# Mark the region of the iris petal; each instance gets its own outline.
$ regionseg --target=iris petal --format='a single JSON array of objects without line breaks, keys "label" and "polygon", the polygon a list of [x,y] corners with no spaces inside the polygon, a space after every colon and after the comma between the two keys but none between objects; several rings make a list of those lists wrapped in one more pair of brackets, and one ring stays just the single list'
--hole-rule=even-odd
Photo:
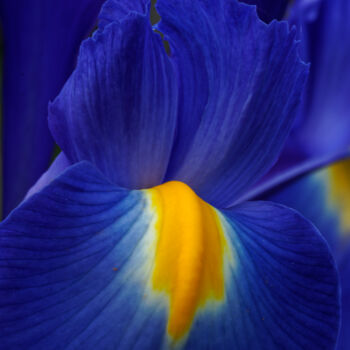
[{"label": "iris petal", "polygon": [[289,137],[280,156],[278,161],[262,181],[269,181],[277,175],[285,172],[301,163],[322,157],[330,157],[332,154],[342,152],[347,149],[350,143],[349,131],[350,127],[348,113],[350,106],[347,92],[350,88],[350,66],[348,58],[350,51],[350,25],[346,19],[350,14],[349,1],[342,1],[298,0],[293,3],[289,17],[289,22],[299,27],[302,57],[307,61],[311,61],[310,78],[303,99],[302,107]]},{"label": "iris petal", "polygon": [[[329,302],[329,296],[336,298],[337,290],[334,283],[337,279],[337,274],[333,272],[327,267],[332,258],[319,234],[315,232],[314,227],[296,212],[280,205],[268,202],[249,202],[234,208],[229,212],[224,212],[232,228],[237,233],[231,239],[239,254],[241,273],[235,272],[238,277],[235,287],[236,293],[231,296],[241,296],[240,305],[242,316],[244,312],[252,314],[241,317],[246,317],[256,324],[263,323],[265,326],[254,328],[250,336],[245,337],[250,340],[243,345],[241,349],[279,349],[283,348],[288,349],[332,349],[337,339],[339,316],[337,303]],[[240,332],[250,331],[241,323]],[[237,298],[233,297],[232,302]],[[248,310],[243,305],[247,306]]]},{"label": "iris petal", "polygon": [[289,33],[287,24],[274,22],[268,26],[258,19],[254,7],[234,1],[221,0],[212,2],[204,1],[168,1],[158,0],[157,7],[162,19],[157,28],[165,35],[165,39],[169,41],[173,60],[176,65],[179,88],[179,118],[173,152],[166,179],[183,181],[188,184],[207,201],[219,207],[228,205],[265,172],[275,161],[294,119],[294,113],[302,91],[307,73],[307,68],[299,59],[293,33]]},{"label": "iris petal", "polygon": [[349,288],[350,258],[350,160],[348,159],[299,177],[275,188],[267,192],[261,198],[274,201],[296,209],[315,224],[328,242],[339,266],[339,271],[342,289],[342,325],[337,349],[344,350],[350,348],[350,339],[348,335],[348,331],[350,324],[349,312],[350,308]]},{"label": "iris petal", "polygon": [[135,12],[141,14],[148,14],[151,0],[130,0],[126,1],[122,0],[107,0],[104,4],[99,15],[99,28],[104,28],[108,24],[115,21],[121,21],[128,16],[131,12]]},{"label": "iris petal", "polygon": [[175,131],[177,107],[177,90],[172,68],[159,35],[153,32],[147,16],[135,12],[122,21],[111,23],[103,31],[99,31],[82,45],[76,69],[50,108],[49,124],[54,137],[72,163],[82,160],[89,160],[94,164],[113,182],[121,186],[131,188],[142,188],[154,186],[162,182],[168,163]]},{"label": "iris petal", "polygon": [[61,152],[56,158],[50,166],[48,170],[41,176],[35,184],[31,187],[26,196],[25,199],[40,191],[41,190],[50,183],[58,176],[68,167],[71,165],[69,161],[63,152]]},{"label": "iris petal", "polygon": [[350,345],[350,335],[348,331],[350,324],[350,277],[349,279],[350,273],[350,249],[348,249],[347,253],[343,256],[342,260],[338,264],[339,273],[340,277],[342,294],[341,305],[342,305],[341,316],[341,330],[339,336],[338,343],[336,349],[339,350],[345,350],[349,349]]},{"label": "iris petal", "polygon": [[53,152],[53,141],[47,126],[47,116],[48,102],[56,96],[73,69],[78,49],[81,42],[89,33],[96,21],[102,0],[64,0],[54,1],[36,0],[30,1],[22,0],[12,1],[2,0],[0,4],[0,10],[5,47],[4,54],[3,119],[3,210],[5,216],[23,199],[27,191],[47,168]]},{"label": "iris petal", "polygon": [[253,200],[257,198],[263,198],[264,195],[270,191],[284,186],[284,185],[313,172],[317,171],[320,169],[342,161],[348,159],[350,156],[350,148],[339,152],[328,154],[325,156],[312,158],[312,159],[301,161],[296,165],[285,168],[276,166],[260,179],[257,184],[256,184],[239,198],[235,204],[249,200]]},{"label": "iris petal", "polygon": [[281,20],[285,15],[289,1],[290,0],[239,0],[248,4],[255,5],[257,6],[258,13],[260,18],[266,22],[270,22],[275,19]]},{"label": "iris petal", "polygon": [[329,243],[336,258],[340,259],[350,241],[350,160],[344,160],[295,178],[279,186],[276,186],[265,193],[255,198],[265,199],[284,204],[297,210],[314,223],[320,230]]},{"label": "iris petal", "polygon": [[5,348],[11,350],[21,348],[37,350],[64,349],[153,349],[168,348],[201,349],[332,349],[336,340],[338,321],[338,295],[336,270],[326,245],[312,225],[295,212],[278,205],[267,203],[249,203],[221,213],[201,200],[187,185],[179,182],[170,182],[148,190],[130,191],[112,185],[88,163],[82,162],[71,167],[40,192],[29,198],[0,225],[0,337]]}]

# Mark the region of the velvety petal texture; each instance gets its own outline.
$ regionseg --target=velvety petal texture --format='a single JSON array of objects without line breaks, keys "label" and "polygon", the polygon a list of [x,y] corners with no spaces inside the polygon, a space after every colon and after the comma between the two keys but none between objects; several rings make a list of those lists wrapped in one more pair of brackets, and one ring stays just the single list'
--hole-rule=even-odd
[{"label": "velvety petal texture", "polygon": [[48,102],[56,96],[75,65],[77,52],[81,42],[89,33],[93,27],[103,0],[30,0],[0,0],[0,12],[4,42],[4,56],[3,115],[3,127],[2,131],[3,143],[3,211],[4,217],[22,200],[28,190],[48,167],[53,151],[53,141],[47,126],[47,118]]},{"label": "velvety petal texture", "polygon": [[234,0],[203,1],[190,1],[158,0],[156,5],[162,19],[157,27],[170,43],[172,60],[176,66],[179,89],[179,107],[177,131],[172,156],[167,173],[166,180],[179,180],[188,184],[205,199],[216,206],[223,207],[229,204],[273,165],[294,120],[295,109],[300,99],[308,69],[300,60],[297,53],[297,45],[294,40],[295,32],[289,32],[287,24],[274,22],[268,26],[258,19],[255,8]]},{"label": "velvety petal texture", "polygon": [[349,332],[350,322],[350,269],[350,248],[347,252],[342,259],[338,264],[338,268],[340,277],[342,294],[341,303],[342,307],[341,312],[341,330],[339,335],[338,344],[336,348],[338,350],[345,350],[349,349],[350,345],[350,336]]},{"label": "velvety petal texture", "polygon": [[297,213],[282,206],[266,202],[248,203],[221,213],[203,201],[186,185],[180,182],[169,182],[148,190],[130,191],[112,185],[88,163],[82,162],[71,167],[40,192],[29,198],[0,225],[0,337],[6,350],[24,349],[139,349],[265,349],[333,349],[336,340],[339,317],[337,274],[327,246],[315,228]]},{"label": "velvety petal texture", "polygon": [[[209,202],[219,207],[227,206],[273,165],[289,131],[305,80],[308,68],[299,59],[293,32],[289,32],[287,23],[275,23],[267,25],[258,19],[255,8],[234,0],[221,0],[211,3],[204,1],[158,1],[157,7],[162,19],[157,28],[171,45],[170,58],[165,52],[160,36],[153,31],[149,23],[149,1],[140,1],[135,5],[112,1],[106,3],[102,11],[102,29],[83,45],[76,70],[50,109],[50,126],[55,138],[71,162],[90,160],[114,183],[132,189],[152,187],[165,181],[178,180],[187,183]],[[135,10],[125,17],[126,11],[135,6]]]},{"label": "velvety petal texture", "polygon": [[281,20],[285,15],[289,1],[290,0],[239,0],[248,4],[255,5],[257,6],[257,10],[260,18],[266,22],[270,22],[275,19]]},{"label": "velvety petal texture", "polygon": [[153,32],[147,15],[142,15],[134,12],[122,21],[115,21],[86,41],[82,45],[76,69],[59,95],[51,106],[49,121],[51,130],[56,140],[71,162],[77,162],[81,160],[89,160],[94,164],[112,181],[121,186],[131,188],[143,188],[153,186],[162,182],[167,168],[175,132],[177,109],[177,89],[172,66],[164,49],[160,36]]},{"label": "velvety petal texture", "polygon": [[[234,208],[229,212],[224,212],[234,234],[232,241],[238,255],[241,269],[235,284],[236,292],[235,297],[231,300],[240,299],[239,306],[242,313],[242,319],[250,319],[254,324],[265,323],[264,327],[256,329],[246,338],[250,340],[239,348],[246,349],[332,349],[337,338],[338,330],[337,324],[339,315],[333,302],[328,302],[330,296],[335,297],[336,293],[333,281],[337,279],[337,273],[330,270],[326,261],[332,261],[331,257],[320,234],[316,232],[314,226],[308,222],[298,213],[291,209],[269,202],[248,202]],[[248,329],[240,323],[240,332],[244,333]],[[245,310],[249,315],[243,316]],[[328,258],[324,259],[328,253]]]},{"label": "velvety petal texture", "polygon": [[316,225],[327,240],[335,257],[338,264],[342,290],[342,325],[337,350],[346,350],[350,348],[350,339],[348,330],[350,326],[350,287],[349,283],[350,277],[350,166],[350,160],[345,160],[300,177],[279,186],[258,197],[258,198],[278,202],[293,208],[297,210]]},{"label": "velvety petal texture", "polygon": [[151,0],[127,0],[129,1],[121,0],[107,0],[103,6],[99,15],[99,28],[104,28],[108,24],[115,21],[121,21],[131,13],[129,12],[133,12],[141,14],[145,14],[149,13]]},{"label": "velvety petal texture", "polygon": [[269,172],[262,181],[269,181],[276,176],[303,162],[307,162],[312,159],[321,157],[340,152],[349,147],[350,143],[350,128],[349,117],[350,105],[348,95],[350,88],[350,66],[349,62],[350,48],[350,25],[347,19],[350,14],[350,6],[348,0],[296,0],[291,4],[288,19],[291,25],[296,25],[298,29],[298,35],[301,41],[300,50],[303,59],[307,62],[311,62],[310,76],[299,113],[296,119],[290,135],[276,164]]},{"label": "velvety petal texture", "polygon": [[69,161],[63,152],[61,152],[56,158],[50,166],[49,168],[28,191],[25,198],[27,198],[43,189],[46,186],[50,183],[58,176],[68,167],[71,165]]}]

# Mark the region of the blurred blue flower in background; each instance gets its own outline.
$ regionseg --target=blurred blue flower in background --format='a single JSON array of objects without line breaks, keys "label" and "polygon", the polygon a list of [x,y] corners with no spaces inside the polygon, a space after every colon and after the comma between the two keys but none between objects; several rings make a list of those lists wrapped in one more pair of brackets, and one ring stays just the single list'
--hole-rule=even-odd
[{"label": "blurred blue flower in background", "polygon": [[88,35],[96,21],[97,15],[103,0],[69,0],[51,1],[34,0],[30,1],[22,0],[0,0],[0,13],[5,46],[3,96],[3,120],[2,145],[3,173],[2,177],[3,197],[3,218],[23,199],[28,190],[48,167],[53,153],[54,143],[47,126],[47,106],[49,101],[55,98],[75,66],[79,46],[82,40]]}]

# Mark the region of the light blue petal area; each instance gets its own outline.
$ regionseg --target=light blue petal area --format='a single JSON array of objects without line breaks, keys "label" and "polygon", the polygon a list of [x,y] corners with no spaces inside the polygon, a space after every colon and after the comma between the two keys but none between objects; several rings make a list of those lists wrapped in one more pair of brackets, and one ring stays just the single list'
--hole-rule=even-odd
[{"label": "light blue petal area", "polygon": [[149,225],[149,212],[145,210],[146,201],[141,192],[132,192],[117,188],[105,181],[102,175],[84,162],[73,166],[40,193],[34,195],[19,208],[15,210],[1,226],[0,275],[0,331],[1,345],[5,350],[26,349],[129,349],[133,348],[158,349],[164,332],[165,322],[155,305],[142,303],[147,291],[145,283],[149,277],[149,267],[145,263],[144,254],[148,247],[143,236]]},{"label": "light blue petal area", "polygon": [[50,128],[56,140],[71,162],[86,160],[90,161],[98,168],[113,182],[121,186],[131,188],[143,188],[153,186],[162,182],[169,160],[175,129],[177,113],[177,90],[172,67],[159,35],[153,32],[147,16],[133,13],[121,22],[112,23],[82,44],[76,69],[50,108],[49,122]]},{"label": "light blue petal area", "polygon": [[[150,289],[149,283],[153,266],[152,251],[154,243],[150,238],[154,215],[144,191],[130,191],[119,188],[107,182],[102,175],[85,161],[72,166],[39,193],[33,195],[9,216],[0,226],[0,339],[5,350],[26,349],[30,350],[115,349],[121,350],[138,349],[153,350],[171,348],[166,346],[167,303]],[[233,349],[237,350],[258,349],[274,350],[287,349],[333,349],[338,327],[338,295],[336,271],[326,245],[316,230],[298,214],[278,205],[258,202],[241,205],[219,215],[229,244],[230,258],[225,266],[225,299],[220,304],[206,305],[197,313],[188,337],[174,349]]]},{"label": "light blue petal area", "polygon": [[236,254],[237,264],[233,272],[233,277],[227,296],[235,324],[237,335],[231,340],[239,342],[238,349],[333,349],[337,337],[339,321],[339,312],[337,278],[333,260],[326,244],[314,227],[297,212],[277,204],[266,202],[248,202],[233,208],[230,212],[224,211],[229,226],[230,237]]},{"label": "light blue petal area", "polygon": [[107,0],[104,4],[99,15],[99,28],[103,28],[110,23],[116,21],[121,21],[131,13],[129,12],[135,12],[141,14],[148,14],[150,6],[151,0],[127,0],[129,1],[121,0]]},{"label": "light blue petal area", "polygon": [[48,105],[49,101],[55,98],[74,68],[78,51],[81,41],[87,37],[95,24],[103,0],[0,0],[0,16],[4,43],[3,96],[2,158],[3,162],[3,215],[5,216],[22,200],[29,189],[48,167],[53,153],[54,143],[47,126]]},{"label": "light blue petal area", "polygon": [[350,242],[350,160],[344,160],[298,177],[269,189],[264,193],[257,194],[254,199],[260,199],[269,200],[280,203],[297,210],[316,225],[328,242],[337,261],[341,259],[343,253],[348,249]]},{"label": "light blue petal area", "polygon": [[57,177],[67,168],[71,165],[72,165],[67,158],[63,152],[61,152],[56,158],[50,166],[49,168],[38,180],[30,189],[27,194],[25,198],[26,199],[33,195],[34,194],[40,191]]},{"label": "light blue petal area", "polygon": [[298,147],[309,156],[313,156],[338,151],[350,145],[350,111],[350,101],[349,97],[350,85],[350,23],[348,19],[350,15],[350,2],[346,0],[335,0],[314,1],[298,0],[293,9],[290,20],[301,27],[303,55],[307,61],[311,61],[310,77],[305,97],[303,109],[293,134],[294,139],[290,147]]},{"label": "light blue petal area", "polygon": [[179,119],[175,143],[166,179],[175,179],[187,183],[206,200],[218,207],[227,206],[273,165],[293,122],[295,109],[298,104],[307,73],[307,66],[300,61],[297,54],[297,46],[294,40],[295,33],[289,33],[287,24],[274,22],[268,26],[259,20],[254,7],[235,1],[222,0],[216,1],[172,1],[158,0],[157,7],[162,19],[158,27],[170,44],[173,60],[176,65],[179,85]]}]

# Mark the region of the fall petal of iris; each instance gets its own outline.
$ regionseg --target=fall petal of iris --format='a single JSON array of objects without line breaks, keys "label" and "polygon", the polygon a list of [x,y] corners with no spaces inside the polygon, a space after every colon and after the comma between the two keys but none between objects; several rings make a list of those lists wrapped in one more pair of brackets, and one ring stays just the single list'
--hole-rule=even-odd
[{"label": "fall petal of iris", "polygon": [[151,350],[164,348],[203,349],[333,349],[336,340],[339,317],[337,274],[326,244],[312,225],[295,212],[282,206],[265,202],[247,203],[221,213],[202,200],[186,185],[180,182],[169,182],[151,189],[130,191],[111,184],[90,163],[82,162],[71,167],[41,191],[33,195],[11,214],[0,226],[0,336],[3,345],[7,350],[22,349],[128,349],[133,348]]}]

